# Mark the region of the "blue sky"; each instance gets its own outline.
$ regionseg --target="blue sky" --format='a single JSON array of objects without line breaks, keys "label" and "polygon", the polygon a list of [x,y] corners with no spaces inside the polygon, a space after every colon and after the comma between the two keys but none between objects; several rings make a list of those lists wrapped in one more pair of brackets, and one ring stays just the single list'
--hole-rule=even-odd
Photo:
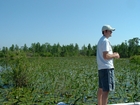
[{"label": "blue sky", "polygon": [[84,45],[88,46],[89,42],[92,45],[96,45],[100,37],[102,36],[101,31],[101,27],[105,24],[109,24],[117,30],[113,33],[111,38],[109,39],[112,45],[120,44],[126,40],[132,39],[132,38],[140,36],[139,32],[140,28],[140,11],[139,13],[140,8],[139,3],[140,5],[140,0],[0,0],[0,48],[4,47],[9,47],[13,44],[17,44],[20,47],[26,44],[29,48],[31,45],[31,43],[38,43],[43,44],[47,42],[53,45],[54,43],[62,45],[68,45],[72,43],[74,44],[77,43],[80,47]]}]

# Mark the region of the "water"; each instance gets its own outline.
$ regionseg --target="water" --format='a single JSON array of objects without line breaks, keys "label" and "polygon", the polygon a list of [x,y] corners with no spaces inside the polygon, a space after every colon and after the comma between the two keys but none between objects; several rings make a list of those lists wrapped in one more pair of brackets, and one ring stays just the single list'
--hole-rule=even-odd
[{"label": "water", "polygon": [[0,88],[6,89],[14,86],[10,85],[11,84],[4,84],[2,78],[1,77],[2,71],[6,70],[6,65],[5,68],[1,66],[0,67]]},{"label": "water", "polygon": [[6,68],[6,64],[5,67],[0,66],[0,73],[4,70],[6,70],[7,66]]},{"label": "water", "polygon": [[0,65],[0,73],[2,71],[2,67]]}]

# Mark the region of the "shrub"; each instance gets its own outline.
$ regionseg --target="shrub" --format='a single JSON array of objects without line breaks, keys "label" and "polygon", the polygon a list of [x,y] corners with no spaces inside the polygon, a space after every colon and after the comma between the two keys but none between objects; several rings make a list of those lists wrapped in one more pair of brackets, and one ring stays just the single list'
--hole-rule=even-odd
[{"label": "shrub", "polygon": [[30,77],[29,74],[29,64],[28,60],[24,54],[20,54],[18,55],[13,57],[13,60],[11,57],[10,59],[6,58],[2,61],[5,62],[5,66],[4,64],[5,69],[2,74],[2,77],[6,79],[4,79],[4,84],[8,84],[9,85],[11,84],[16,87],[22,87],[27,86],[29,77]]},{"label": "shrub", "polygon": [[0,57],[4,57],[4,53],[2,52],[0,52]]},{"label": "shrub", "polygon": [[137,55],[130,57],[130,62],[133,63],[140,64],[140,55]]}]

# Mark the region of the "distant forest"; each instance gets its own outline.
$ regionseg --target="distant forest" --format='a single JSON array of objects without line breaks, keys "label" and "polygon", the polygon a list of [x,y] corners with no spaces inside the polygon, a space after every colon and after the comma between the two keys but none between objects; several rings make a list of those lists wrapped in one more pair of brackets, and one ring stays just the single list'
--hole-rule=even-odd
[{"label": "distant forest", "polygon": [[[28,57],[65,57],[82,56],[96,56],[96,53],[97,45],[93,45],[89,44],[87,46],[83,45],[82,48],[79,48],[79,46],[76,42],[76,44],[64,45],[61,46],[59,43],[52,45],[51,45],[48,43],[42,44],[42,46],[39,42],[37,43],[32,43],[30,47],[28,47],[25,43],[24,46],[20,47],[17,45],[12,44],[11,47],[3,47],[0,51],[0,58],[7,57],[12,57],[16,56],[20,54],[23,54],[27,56]],[[139,42],[140,40],[137,36],[136,38],[130,39],[127,41],[123,42],[120,44],[112,46],[114,52],[119,52],[121,58],[128,58],[135,55],[140,55],[140,47]]]}]

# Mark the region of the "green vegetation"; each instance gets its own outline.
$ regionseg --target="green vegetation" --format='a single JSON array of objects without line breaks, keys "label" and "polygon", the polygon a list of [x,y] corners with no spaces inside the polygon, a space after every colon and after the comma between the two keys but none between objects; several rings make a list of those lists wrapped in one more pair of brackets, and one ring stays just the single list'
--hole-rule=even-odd
[{"label": "green vegetation", "polygon": [[137,55],[130,57],[131,64],[132,63],[140,64],[140,55]]},{"label": "green vegetation", "polygon": [[[96,56],[96,45],[92,46],[91,44],[88,44],[88,46],[83,45],[82,48],[79,48],[78,44],[72,45],[74,44],[66,45],[62,45],[62,47],[59,43],[57,44],[51,45],[48,43],[42,44],[42,46],[39,42],[37,43],[32,43],[30,47],[29,46],[28,48],[26,44],[20,48],[18,47],[20,46],[12,44],[12,46],[8,48],[7,47],[3,47],[0,52],[0,58],[7,57],[13,57],[18,54],[21,53],[25,53],[27,57],[40,57],[38,56],[45,57],[63,57],[80,56]],[[135,55],[140,55],[140,51],[139,38],[134,38],[127,41],[121,43],[123,44],[117,45],[112,46],[114,52],[119,52],[121,58],[128,58]]]},{"label": "green vegetation", "polygon": [[[0,90],[0,103],[7,105],[55,105],[59,102],[62,101],[69,104],[80,105],[92,105],[97,103],[97,94],[96,96],[98,85],[97,70],[97,66],[95,57],[57,57],[41,58],[43,57],[29,58],[27,60],[26,56],[20,55],[15,58],[11,60],[4,59],[0,62],[3,69],[1,73],[1,78],[2,84]],[[116,87],[115,92],[111,92],[109,99],[109,103],[120,103],[129,102],[140,101],[140,73],[139,71],[140,65],[134,63],[130,63],[128,59],[117,59],[114,61],[115,65]]]},{"label": "green vegetation", "polygon": [[[28,48],[25,43],[24,47],[20,48],[16,45],[12,45],[10,48],[4,47],[0,51],[0,104],[7,105],[55,105],[59,102],[62,101],[68,104],[73,105],[96,105],[97,103],[98,74],[96,60],[96,45],[91,47],[90,43],[86,48],[85,44],[80,50],[78,44],[72,45],[74,44],[60,46],[59,43],[52,46],[48,43],[40,45],[40,43],[34,43]],[[116,103],[133,102],[140,101],[140,74],[139,70],[140,66],[140,53],[139,38],[134,38],[124,43],[124,42],[120,45],[113,46],[114,52],[119,52],[121,59],[115,59],[114,62],[115,66],[116,86],[116,91],[109,93],[109,103]]]}]

